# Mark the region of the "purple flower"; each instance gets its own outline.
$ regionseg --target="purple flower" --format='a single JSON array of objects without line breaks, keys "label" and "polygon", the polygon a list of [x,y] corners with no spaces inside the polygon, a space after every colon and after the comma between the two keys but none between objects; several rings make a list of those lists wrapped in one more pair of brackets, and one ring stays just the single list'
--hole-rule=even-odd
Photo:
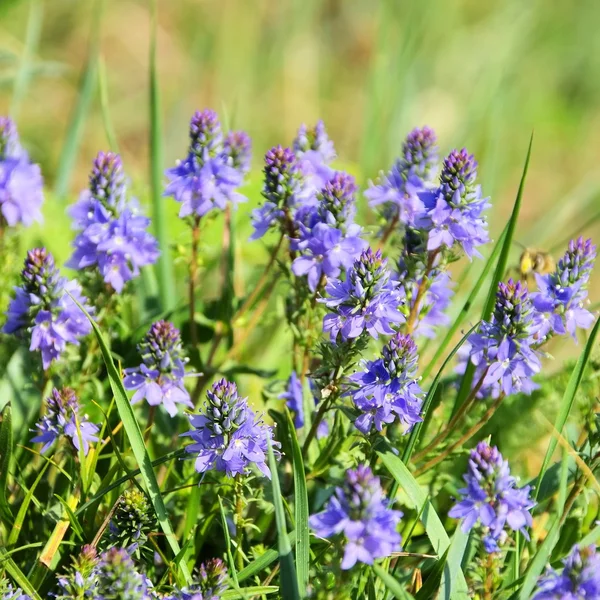
[{"label": "purple flower", "polygon": [[351,396],[356,407],[361,413],[354,423],[357,429],[366,435],[372,434],[373,430],[380,431],[387,425],[398,419],[402,423],[404,433],[410,432],[415,423],[421,421],[422,392],[416,380],[418,355],[416,345],[410,336],[398,333],[383,347],[382,357],[374,361],[363,361],[364,370],[349,376],[352,388],[345,394]]},{"label": "purple flower", "polygon": [[50,397],[46,400],[47,412],[37,424],[38,435],[30,441],[44,444],[41,453],[46,452],[59,437],[65,436],[70,438],[76,450],[83,448],[83,452],[86,457],[91,443],[98,441],[97,434],[99,430],[98,426],[88,420],[86,415],[80,416],[80,405],[75,391],[70,388],[64,388],[60,390],[54,388]]},{"label": "purple flower", "polygon": [[124,600],[150,600],[151,596],[148,591],[148,583],[145,577],[137,571],[134,562],[126,550],[121,548],[112,548],[101,554],[96,573],[97,581],[93,597],[98,600],[111,600],[115,599]]},{"label": "purple flower", "polygon": [[79,338],[91,332],[91,326],[87,318],[75,303],[71,296],[81,304],[90,313],[94,311],[87,304],[87,299],[82,295],[80,285],[75,281],[69,281],[62,277],[55,265],[52,255],[43,248],[38,248],[28,252],[22,275],[22,285],[15,288],[15,295],[6,313],[7,320],[3,328],[4,333],[15,334],[25,337],[30,341],[30,351],[41,351],[43,367],[45,371],[64,352],[68,344],[79,345]]},{"label": "purple flower", "polygon": [[449,517],[463,519],[462,530],[467,533],[477,525],[484,536],[484,547],[488,553],[498,552],[507,535],[506,528],[520,532],[529,540],[526,529],[532,522],[530,511],[534,504],[529,495],[531,487],[516,488],[516,479],[511,475],[508,463],[501,455],[496,447],[491,447],[485,442],[480,442],[475,449],[471,451],[467,473],[462,477],[468,486],[459,491],[463,499],[449,511]]},{"label": "purple flower", "polygon": [[145,398],[150,406],[163,405],[172,418],[177,414],[177,404],[182,404],[193,409],[189,394],[184,386],[185,370],[184,366],[188,359],[184,357],[180,333],[171,322],[159,321],[153,324],[141,343],[137,347],[143,362],[137,367],[126,369],[124,383],[126,389],[136,391],[131,400],[133,405]]},{"label": "purple flower", "polygon": [[[186,452],[196,454],[195,469],[200,473],[213,469],[224,472],[230,477],[247,473],[253,463],[266,476],[270,478],[270,471],[267,465],[267,437],[272,440],[272,428],[263,422],[248,405],[247,398],[239,398],[236,384],[220,379],[207,393],[207,400],[202,414],[190,415],[190,423],[195,429],[182,435],[191,437],[194,442],[186,447]],[[273,446],[279,446],[278,442],[272,441]]]},{"label": "purple flower", "polygon": [[2,600],[32,600],[30,596],[24,593],[21,588],[14,588],[11,583],[3,579],[0,579],[0,592],[2,595]]},{"label": "purple flower", "polygon": [[159,255],[157,242],[147,230],[151,221],[141,214],[137,201],[127,199],[126,180],[120,156],[111,152],[107,153],[100,152],[94,161],[90,179],[89,189],[82,193],[78,202],[70,208],[69,213],[74,220],[73,226],[79,232],[73,244],[75,249],[67,265],[75,269],[97,269],[104,281],[118,293],[122,291],[126,282],[139,275],[141,267],[154,263]]},{"label": "purple flower", "polygon": [[348,229],[354,225],[354,221],[356,210],[356,197],[357,187],[354,177],[344,172],[340,171],[335,173],[332,177],[323,187],[317,195],[318,205],[316,211],[319,221],[333,227],[341,229],[344,233],[348,233]]},{"label": "purple flower", "polygon": [[288,381],[286,390],[279,395],[278,398],[286,400],[286,405],[295,415],[294,423],[296,428],[301,428],[304,424],[304,407],[302,385],[300,380],[297,376],[296,372],[292,371]]},{"label": "purple flower", "polygon": [[165,172],[169,180],[164,196],[171,196],[182,205],[179,214],[181,218],[191,216],[202,217],[214,209],[223,210],[230,201],[233,205],[246,200],[235,190],[243,184],[243,177],[248,167],[250,159],[250,140],[244,132],[235,132],[228,135],[224,144],[219,119],[214,111],[204,110],[193,115],[190,124],[190,145],[187,157]]},{"label": "purple flower", "polygon": [[490,322],[482,321],[478,331],[469,336],[467,350],[471,360],[476,367],[474,382],[483,379],[483,390],[496,396],[501,392],[507,395],[517,392],[528,393],[533,389],[530,378],[540,370],[540,361],[534,346],[536,341],[534,335],[537,331],[532,303],[528,296],[526,285],[520,282],[513,282],[511,278],[506,284],[501,282],[498,289],[495,306]]},{"label": "purple flower", "polygon": [[416,128],[409,134],[403,144],[401,157],[397,159],[390,171],[386,174],[381,173],[379,182],[375,185],[371,181],[369,189],[365,193],[371,207],[383,205],[383,213],[387,219],[395,219],[407,225],[413,225],[424,209],[424,205],[419,196],[419,192],[425,191],[430,184],[438,161],[438,150],[435,132],[426,126],[421,129]]},{"label": "purple flower", "polygon": [[591,327],[594,321],[594,315],[584,307],[587,297],[587,289],[590,275],[594,265],[596,256],[596,246],[592,244],[591,239],[585,240],[581,237],[576,240],[571,240],[568,250],[560,260],[554,273],[545,275],[535,274],[539,291],[531,295],[534,306],[538,313],[535,318],[539,323],[538,337],[543,338],[552,333],[563,335],[567,332],[575,338],[577,327],[585,329]]},{"label": "purple flower", "polygon": [[0,227],[4,220],[8,226],[13,227],[20,223],[29,227],[34,221],[42,222],[41,207],[43,203],[43,181],[39,166],[30,162],[27,152],[21,147],[17,131],[14,123],[9,117],[0,117]]},{"label": "purple flower", "polygon": [[67,569],[65,573],[58,577],[59,592],[52,596],[59,600],[68,600],[88,598],[95,598],[94,593],[97,583],[97,568],[99,560],[96,550],[92,545],[84,545],[81,549],[80,554],[72,559],[72,563]]},{"label": "purple flower", "polygon": [[391,281],[386,260],[382,258],[380,249],[374,253],[368,247],[350,268],[344,281],[333,278],[329,280],[325,289],[327,296],[319,300],[334,311],[325,316],[323,323],[323,330],[330,333],[331,342],[335,342],[340,333],[342,340],[356,338],[366,330],[372,337],[377,338],[379,334],[390,335],[395,332],[390,325],[402,323],[405,319],[398,309],[402,299],[396,288],[398,283]]},{"label": "purple flower", "polygon": [[562,561],[564,566],[561,572],[556,571],[549,567],[547,571],[539,580],[537,591],[532,600],[588,600],[600,598],[600,558],[595,546],[582,547],[575,545],[567,557]]},{"label": "purple flower", "polygon": [[464,147],[461,151],[454,149],[444,161],[438,189],[432,192],[424,192],[419,195],[425,206],[426,213],[419,221],[419,226],[429,230],[428,250],[433,251],[444,247],[451,248],[458,244],[468,256],[479,255],[476,247],[488,241],[487,224],[481,213],[489,206],[486,198],[482,198],[480,186],[476,184],[477,170],[477,163]]},{"label": "purple flower", "polygon": [[320,161],[325,164],[332,162],[336,157],[336,153],[333,142],[328,137],[323,121],[319,120],[313,128],[309,128],[304,124],[301,125],[295,138],[293,144],[294,151],[298,157],[302,157],[308,153],[315,153]]},{"label": "purple flower", "polygon": [[401,512],[389,508],[381,487],[379,478],[375,477],[368,466],[359,465],[357,469],[348,471],[344,485],[336,488],[334,494],[329,500],[323,512],[311,516],[308,523],[318,536],[325,538],[337,537],[344,544],[344,554],[341,569],[350,569],[358,562],[373,564],[374,560],[387,557],[401,549],[401,536],[396,530],[402,516]]}]

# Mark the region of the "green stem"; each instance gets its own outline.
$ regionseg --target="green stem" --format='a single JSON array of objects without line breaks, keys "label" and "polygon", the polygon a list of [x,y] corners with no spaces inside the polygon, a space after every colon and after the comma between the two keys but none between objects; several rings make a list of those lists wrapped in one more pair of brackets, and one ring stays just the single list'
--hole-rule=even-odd
[{"label": "green stem", "polygon": [[235,477],[234,489],[235,505],[236,546],[236,566],[238,571],[241,571],[244,567],[244,558],[242,550],[244,528],[243,513],[244,505],[243,488],[243,484],[240,474]]}]

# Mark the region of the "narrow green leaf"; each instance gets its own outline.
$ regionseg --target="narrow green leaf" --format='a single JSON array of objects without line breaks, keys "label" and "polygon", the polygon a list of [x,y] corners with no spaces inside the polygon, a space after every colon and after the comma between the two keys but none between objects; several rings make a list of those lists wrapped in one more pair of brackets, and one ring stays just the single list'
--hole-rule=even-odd
[{"label": "narrow green leaf", "polygon": [[[514,234],[518,220],[531,154],[533,139],[533,132],[532,132],[520,182],[517,194],[510,219],[507,225],[506,232],[498,260],[482,315],[482,320],[488,320],[493,311],[498,285],[506,273],[510,251]],[[471,389],[475,370],[475,366],[469,362],[463,376],[454,406],[453,415],[455,414],[466,399]]]},{"label": "narrow green leaf", "polygon": [[8,503],[7,496],[9,471],[13,445],[13,435],[12,426],[11,407],[9,403],[1,413],[0,428],[0,519],[8,526],[13,527],[14,519],[11,509]]},{"label": "narrow green leaf", "polygon": [[447,568],[447,560],[450,547],[448,547],[444,553],[436,562],[427,579],[416,595],[415,600],[429,600],[436,597],[442,577]]},{"label": "narrow green leaf", "polygon": [[0,556],[2,556],[3,566],[7,571],[17,585],[34,600],[41,600],[41,598],[29,581],[11,557],[7,557],[3,548],[0,548]]},{"label": "narrow green leaf", "polygon": [[[160,525],[175,557],[180,553],[180,547],[168,517],[157,480],[154,472],[150,458],[145,446],[141,431],[124,387],[119,373],[112,358],[110,351],[98,326],[84,308],[71,296],[72,300],[76,303],[89,320],[93,329],[104,360],[110,385],[112,390],[119,415],[123,423],[123,426],[139,468]],[[179,565],[183,576],[187,583],[191,582],[191,577],[188,567],[184,562]]]},{"label": "narrow green leaf", "polygon": [[151,192],[153,211],[153,221],[156,235],[160,250],[160,254],[157,265],[157,271],[162,311],[174,309],[176,297],[172,263],[169,245],[166,214],[164,207],[165,200],[162,195],[163,159],[161,106],[156,59],[157,35],[157,0],[151,0],[151,21],[149,66],[150,70],[149,78],[150,82],[149,98],[150,106],[150,162]]},{"label": "narrow green leaf", "polygon": [[394,577],[378,564],[374,564],[372,568],[374,573],[378,576],[385,585],[389,592],[391,592],[396,599],[401,600],[414,600],[414,597],[407,591],[403,587]]},{"label": "narrow green leaf", "polygon": [[278,549],[280,566],[281,596],[283,600],[297,600],[301,598],[299,591],[298,584],[290,540],[287,533],[284,509],[277,468],[277,463],[275,459],[270,438],[268,438],[268,448],[269,464],[271,472],[271,479],[278,537]]},{"label": "narrow green leaf", "polygon": [[[554,425],[555,430],[560,435],[566,422],[574,402],[575,396],[581,382],[586,367],[593,349],[600,325],[600,318],[595,323],[583,351],[578,360],[567,384]],[[538,478],[538,484],[534,492],[534,496],[537,500],[538,491],[546,469],[555,450],[558,442],[557,437],[553,435],[550,440]]]},{"label": "narrow green leaf", "polygon": [[[258,574],[268,567],[277,560],[279,554],[276,548],[271,548],[265,552],[238,573],[238,580],[242,581]],[[296,531],[294,530],[288,534],[291,544],[296,542]]]},{"label": "narrow green leaf", "polygon": [[222,526],[224,533],[226,545],[226,550],[228,559],[230,576],[235,587],[239,589],[239,580],[237,574],[235,563],[231,549],[231,540],[225,511],[223,506],[221,497],[218,497],[219,504],[222,523]]},{"label": "narrow green leaf", "polygon": [[469,538],[469,534],[462,531],[461,527],[457,527],[451,541],[448,552],[446,564],[443,571],[440,587],[440,599],[469,600],[468,587],[460,587],[456,580],[456,574],[460,572],[462,562]]},{"label": "narrow green leaf", "polygon": [[220,598],[223,600],[234,600],[254,597],[260,595],[277,593],[280,589],[276,586],[250,586],[252,587],[241,588],[238,590],[227,590],[221,593]]},{"label": "narrow green leaf", "polygon": [[83,529],[80,523],[72,509],[67,502],[63,498],[56,494],[54,495],[59,501],[63,507],[70,522],[75,532],[79,539],[83,541],[85,536]]},{"label": "narrow green leaf", "polygon": [[308,522],[309,516],[309,507],[305,473],[301,449],[297,438],[296,431],[290,412],[286,409],[288,430],[291,441],[293,463],[295,499],[295,525],[297,533],[296,542],[296,566],[300,598],[306,597],[309,580],[310,556],[310,534]]},{"label": "narrow green leaf", "polygon": [[423,420],[415,425],[412,430],[402,457],[402,461],[406,464],[409,462],[418,441],[419,436],[439,384],[442,374],[449,363],[455,356],[459,349],[475,329],[478,325],[475,325],[466,333],[445,360],[431,385],[423,404],[421,416]]},{"label": "narrow green leaf", "polygon": [[427,379],[431,373],[432,369],[441,357],[462,323],[469,313],[478,295],[481,288],[487,279],[489,273],[500,253],[509,225],[507,224],[497,241],[481,273],[463,306],[461,310],[438,347],[434,355],[423,372],[423,379]]}]

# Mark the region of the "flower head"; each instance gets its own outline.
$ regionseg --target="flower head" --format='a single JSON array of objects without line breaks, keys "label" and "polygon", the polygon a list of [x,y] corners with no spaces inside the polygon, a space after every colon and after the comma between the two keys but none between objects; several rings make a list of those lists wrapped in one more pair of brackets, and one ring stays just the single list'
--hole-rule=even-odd
[{"label": "flower head", "polygon": [[111,548],[102,554],[97,568],[97,583],[94,597],[103,600],[149,600],[148,587],[145,577],[137,571],[131,557],[125,549],[119,548]]},{"label": "flower head", "polygon": [[99,560],[95,548],[90,545],[84,545],[79,555],[73,558],[71,566],[68,567],[65,573],[58,578],[58,582],[60,590],[55,596],[57,600],[68,600],[89,598],[93,598],[97,583],[97,566]]},{"label": "flower head", "polygon": [[317,211],[318,217],[320,221],[334,227],[339,228],[345,231],[347,227],[353,224],[356,211],[356,201],[355,196],[358,189],[354,177],[344,172],[340,171],[334,174],[317,195],[318,204]]},{"label": "flower head", "polygon": [[4,600],[32,600],[30,596],[24,593],[21,588],[14,588],[10,582],[2,577],[0,577],[0,597]]},{"label": "flower head", "polygon": [[190,144],[190,153],[201,166],[209,159],[217,156],[222,152],[223,146],[223,138],[220,121],[216,112],[210,109],[206,109],[201,111],[196,111],[191,117],[189,130]]},{"label": "flower head", "polygon": [[459,491],[462,498],[449,512],[450,517],[463,519],[462,530],[467,532],[477,525],[484,536],[484,546],[487,552],[497,552],[506,538],[506,528],[520,532],[529,540],[526,529],[532,522],[530,511],[535,504],[530,497],[530,486],[516,488],[516,478],[511,476],[509,466],[496,447],[491,447],[485,442],[480,442],[475,449],[471,451],[467,472],[463,477],[467,486]]},{"label": "flower head", "polygon": [[64,388],[60,390],[54,387],[50,397],[46,399],[47,407],[47,412],[37,424],[38,435],[30,441],[43,443],[42,453],[46,452],[59,437],[64,436],[70,438],[72,443],[76,450],[83,448],[83,453],[87,456],[90,443],[98,441],[97,434],[99,430],[98,426],[88,420],[86,415],[80,416],[80,405],[75,391],[70,388]]},{"label": "flower head", "polygon": [[453,150],[444,161],[440,177],[439,187],[433,192],[420,193],[419,197],[425,204],[426,214],[419,222],[430,231],[427,248],[431,251],[446,247],[450,249],[458,244],[469,257],[478,254],[476,247],[488,241],[487,224],[481,213],[489,206],[486,198],[482,198],[480,186],[476,184],[477,170],[477,162],[464,148],[460,150]]},{"label": "flower head", "polygon": [[251,140],[248,134],[243,131],[232,131],[227,134],[224,144],[224,154],[228,157],[228,161],[231,166],[243,174],[245,174],[250,170],[252,147]]},{"label": "flower head", "polygon": [[296,157],[291,149],[283,147],[279,145],[269,150],[265,156],[263,196],[267,201],[271,202],[280,207],[293,206],[296,200],[295,195],[300,189],[301,182],[300,175],[298,170]]},{"label": "flower head", "polygon": [[326,538],[338,537],[344,547],[344,555],[341,565],[342,569],[349,569],[355,565],[357,561],[372,565],[374,560],[389,556],[400,549],[401,536],[395,531],[402,516],[401,512],[389,508],[381,487],[379,478],[375,477],[368,466],[359,465],[357,469],[348,471],[344,485],[337,488],[327,504],[324,511],[310,517],[309,524],[318,536]]},{"label": "flower head", "polygon": [[297,135],[293,143],[293,148],[297,156],[301,157],[307,153],[313,153],[317,154],[321,162],[328,164],[336,158],[336,154],[333,142],[329,138],[323,121],[319,120],[314,127],[310,128],[303,124],[299,128]]},{"label": "flower head", "polygon": [[547,572],[540,578],[536,592],[532,600],[588,600],[600,598],[600,557],[595,546],[582,547],[575,545],[569,554],[563,561],[564,566],[561,572],[548,568]]},{"label": "flower head", "polygon": [[91,326],[87,318],[75,303],[73,298],[83,305],[88,312],[94,312],[87,304],[87,299],[82,295],[80,285],[75,281],[69,281],[62,277],[55,265],[52,255],[43,248],[38,248],[28,252],[21,278],[22,282],[21,286],[15,288],[15,296],[11,302],[6,314],[7,320],[3,328],[4,333],[21,335],[30,341],[30,351],[41,351],[44,370],[64,352],[68,344],[78,345],[80,337],[87,335],[91,330]]},{"label": "flower head", "polygon": [[184,386],[185,369],[184,365],[187,361],[184,354],[179,330],[172,323],[165,321],[155,322],[137,348],[143,362],[138,367],[125,369],[124,388],[136,391],[131,400],[133,405],[145,398],[151,407],[162,404],[172,418],[177,414],[177,403],[193,408],[189,394]]},{"label": "flower head", "polygon": [[[261,420],[248,405],[247,398],[240,398],[235,384],[221,378],[207,393],[207,400],[204,406],[204,412],[198,415],[190,415],[190,422],[194,429],[181,435],[192,437],[192,443],[186,447],[186,452],[196,455],[195,469],[200,473],[213,469],[224,472],[230,477],[247,473],[253,463],[265,476],[270,477],[270,471],[267,465],[267,438],[272,439],[272,429]],[[273,440],[272,446],[279,446]]]},{"label": "flower head", "polygon": [[596,259],[596,247],[590,239],[585,240],[581,237],[576,240],[571,240],[567,251],[559,261],[556,270],[552,273],[545,275],[536,274],[536,278],[539,292],[532,294],[533,305],[538,312],[537,319],[541,323],[537,334],[540,338],[552,333],[562,335],[568,332],[575,338],[577,327],[587,329],[594,323],[594,315],[584,307],[587,296],[587,290],[589,279]]},{"label": "flower head", "polygon": [[148,535],[155,530],[156,524],[153,510],[147,497],[143,492],[136,488],[133,488],[124,492],[118,502],[109,526],[111,541],[114,546],[126,548],[129,554],[139,556],[141,550],[148,540]]},{"label": "flower head", "polygon": [[139,275],[141,267],[154,263],[159,256],[158,246],[154,237],[147,230],[151,221],[141,214],[136,200],[127,200],[126,178],[124,173],[120,156],[111,152],[106,153],[100,152],[94,161],[89,180],[89,189],[82,193],[77,203],[71,207],[69,212],[74,221],[73,227],[79,231],[73,244],[75,249],[68,263],[69,267],[80,270],[93,268],[98,271],[106,284],[118,293],[122,291],[126,282]]},{"label": "flower head", "polygon": [[43,203],[43,181],[39,166],[30,162],[27,152],[21,147],[18,134],[14,123],[9,117],[0,117],[0,227],[4,220],[8,226],[13,227],[20,223],[27,227],[36,221],[42,222],[41,207]]},{"label": "flower head", "polygon": [[367,436],[374,430],[381,431],[385,425],[400,419],[405,433],[411,430],[414,424],[422,420],[420,416],[422,401],[422,393],[416,379],[418,355],[416,346],[412,338],[408,335],[396,333],[383,348],[382,357],[374,361],[363,361],[363,370],[350,376],[349,380],[352,386],[346,394],[351,396],[356,407],[361,413],[355,422],[356,428]]},{"label": "flower head", "polygon": [[470,335],[467,346],[471,361],[476,365],[475,381],[482,380],[483,390],[488,390],[493,396],[502,392],[507,395],[517,392],[529,392],[534,388],[530,378],[540,370],[540,360],[534,348],[536,328],[533,306],[529,298],[526,285],[519,281],[515,283],[510,279],[507,284],[500,282],[495,305],[491,320],[482,322],[477,332]]},{"label": "flower head", "polygon": [[402,300],[396,288],[398,283],[391,281],[386,259],[382,258],[380,249],[374,253],[368,247],[348,271],[345,281],[333,278],[329,280],[325,289],[327,297],[319,300],[334,311],[325,316],[323,323],[324,330],[330,333],[331,340],[335,342],[339,334],[343,340],[355,338],[366,331],[375,339],[379,334],[390,335],[394,333],[391,325],[403,322],[405,317],[397,310]]}]

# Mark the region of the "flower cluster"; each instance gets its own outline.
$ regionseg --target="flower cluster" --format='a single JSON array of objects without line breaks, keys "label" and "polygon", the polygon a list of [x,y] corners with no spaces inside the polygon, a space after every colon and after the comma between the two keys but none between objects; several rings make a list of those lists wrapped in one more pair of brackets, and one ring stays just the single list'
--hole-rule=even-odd
[{"label": "flower cluster", "polygon": [[482,390],[496,396],[501,392],[507,395],[517,392],[530,393],[535,387],[530,378],[539,371],[541,366],[538,354],[534,349],[536,328],[534,308],[529,298],[526,285],[519,281],[515,283],[511,279],[506,283],[500,282],[496,297],[495,307],[490,321],[482,322],[477,332],[470,335],[468,341],[469,358],[476,367],[474,382],[481,382]]},{"label": "flower cluster", "polygon": [[96,585],[94,589],[94,597],[104,600],[151,600],[148,591],[148,583],[143,575],[138,572],[130,555],[124,548],[112,548],[101,554],[96,571]]},{"label": "flower cluster", "polygon": [[398,284],[391,279],[386,260],[382,258],[381,250],[374,253],[370,248],[364,251],[348,271],[345,280],[330,278],[325,289],[327,296],[319,300],[334,311],[324,317],[323,330],[329,333],[332,342],[335,342],[339,334],[343,340],[357,338],[366,330],[372,337],[377,338],[379,334],[388,335],[393,334],[392,324],[402,323],[405,319],[398,309],[402,301],[401,293],[396,289]]},{"label": "flower cluster", "polygon": [[352,387],[346,394],[352,397],[354,404],[361,414],[355,421],[356,428],[366,435],[380,430],[397,419],[401,422],[404,432],[409,432],[413,425],[421,420],[422,393],[416,379],[418,355],[416,346],[411,336],[397,333],[383,348],[382,357],[376,360],[363,362],[364,370],[351,375],[349,379]]},{"label": "flower cluster", "polygon": [[334,494],[329,500],[323,512],[311,516],[308,523],[318,536],[326,538],[335,537],[340,540],[344,548],[344,552],[341,569],[351,569],[358,561],[368,564],[373,564],[374,560],[386,557],[400,550],[401,536],[396,530],[402,516],[401,512],[389,508],[381,487],[379,478],[374,476],[369,466],[359,465],[357,469],[348,471],[344,485],[336,488]]},{"label": "flower cluster", "polygon": [[328,135],[323,121],[319,120],[314,127],[310,128],[303,124],[301,125],[293,142],[293,149],[297,156],[304,157],[310,153],[316,153],[322,163],[329,164],[337,157],[333,142]]},{"label": "flower cluster", "polygon": [[126,548],[129,553],[139,556],[140,550],[145,544],[148,538],[148,534],[155,530],[156,523],[153,511],[146,495],[136,487],[124,492],[118,502],[112,519],[109,526],[111,541],[113,546]]},{"label": "flower cluster", "polygon": [[400,222],[406,225],[413,225],[424,210],[424,205],[419,196],[419,192],[425,191],[431,183],[438,163],[438,150],[435,132],[427,127],[415,129],[409,133],[403,144],[401,154],[387,174],[381,173],[379,182],[375,184],[371,183],[369,188],[365,193],[371,207],[382,206],[382,215],[387,221]]},{"label": "flower cluster", "polygon": [[0,229],[4,220],[8,226],[13,227],[20,223],[27,227],[36,221],[42,221],[41,207],[43,203],[43,182],[39,165],[31,163],[28,154],[21,146],[15,124],[9,117],[0,117]]},{"label": "flower cluster", "polygon": [[67,265],[75,269],[94,269],[98,271],[106,284],[118,293],[122,292],[125,283],[139,275],[141,267],[152,264],[157,260],[159,253],[156,239],[147,231],[150,221],[140,211],[137,201],[127,199],[127,186],[120,156],[111,152],[100,152],[95,159],[89,181],[89,189],[83,191],[77,203],[71,207],[69,214],[74,220],[73,226],[79,232],[73,243],[75,249]]},{"label": "flower cluster", "polygon": [[185,373],[184,365],[187,360],[184,356],[180,333],[171,322],[164,321],[155,322],[137,348],[143,362],[137,367],[125,369],[124,387],[129,390],[136,390],[130,402],[134,404],[145,398],[150,406],[163,405],[171,417],[177,414],[177,403],[193,408],[189,394],[183,384]]},{"label": "flower cluster", "polygon": [[299,223],[299,239],[294,241],[292,248],[302,253],[292,262],[292,270],[296,276],[307,275],[309,288],[315,292],[323,277],[339,277],[342,268],[349,269],[368,244],[360,237],[361,228],[354,223],[356,185],[352,176],[338,171],[317,195],[318,204],[306,214],[304,223]]},{"label": "flower cluster", "polygon": [[471,451],[467,471],[463,478],[468,486],[460,490],[462,498],[449,512],[450,517],[463,519],[462,530],[467,532],[477,525],[481,528],[485,550],[489,553],[500,551],[500,547],[507,539],[506,527],[514,531],[519,531],[529,540],[526,529],[532,522],[530,511],[534,504],[530,497],[530,486],[516,488],[516,478],[511,476],[508,462],[504,460],[498,449],[482,441]]},{"label": "flower cluster", "polygon": [[489,205],[486,198],[482,198],[480,186],[476,184],[477,172],[477,162],[464,148],[460,150],[453,150],[444,161],[440,177],[439,186],[436,190],[423,192],[418,195],[425,205],[425,213],[419,220],[419,225],[429,231],[427,249],[433,251],[460,246],[467,256],[480,255],[475,248],[488,241],[487,224],[482,213]]},{"label": "flower cluster", "polygon": [[60,590],[55,596],[57,600],[81,600],[87,598],[95,598],[94,594],[97,583],[97,568],[99,559],[95,548],[90,545],[83,545],[80,555],[73,558],[72,563],[65,573],[58,578],[58,582]]},{"label": "flower cluster", "polygon": [[93,311],[87,304],[87,299],[82,295],[80,285],[75,281],[69,281],[62,277],[55,265],[53,256],[43,248],[37,248],[28,252],[21,275],[22,285],[15,288],[15,296],[11,302],[6,314],[7,320],[3,328],[4,333],[22,335],[30,340],[30,351],[40,351],[42,358],[43,368],[48,369],[53,361],[59,358],[69,344],[78,345],[80,337],[87,335],[91,330],[91,325],[85,315],[73,301],[79,302],[89,312]]},{"label": "flower cluster", "polygon": [[564,566],[561,572],[549,568],[540,580],[535,594],[532,600],[588,600],[600,598],[600,557],[595,546],[582,547],[575,545],[569,554],[563,561]]},{"label": "flower cluster", "polygon": [[590,239],[585,240],[581,237],[576,240],[571,240],[567,251],[559,261],[556,270],[552,273],[545,275],[535,274],[539,291],[531,295],[534,306],[538,313],[536,317],[540,324],[537,334],[540,339],[550,334],[563,335],[567,332],[575,337],[577,327],[587,329],[594,323],[594,315],[584,307],[587,296],[587,287],[596,256],[596,247]]},{"label": "flower cluster", "polygon": [[[294,426],[299,429],[305,425],[305,417],[304,402],[302,384],[295,371],[292,371],[287,383],[286,390],[279,395],[279,399],[285,399],[287,408],[294,413]],[[329,430],[328,423],[324,420],[319,423],[317,431],[317,438],[321,438],[326,436]],[[317,396],[313,393],[314,404],[317,405],[319,400]],[[309,379],[309,383],[312,390],[314,383]]]},{"label": "flower cluster", "polygon": [[[192,437],[192,444],[186,446],[186,452],[196,455],[195,467],[198,472],[202,473],[214,468],[218,471],[224,472],[230,477],[247,473],[253,463],[265,476],[270,477],[270,471],[267,465],[267,454],[268,440],[273,438],[272,428],[266,425],[248,405],[247,398],[239,397],[236,385],[221,378],[207,393],[207,400],[202,414],[190,415],[190,422],[194,429],[181,435]],[[273,447],[278,447],[278,442],[272,441]]]},{"label": "flower cluster", "polygon": [[47,411],[37,425],[37,435],[30,441],[43,444],[42,453],[46,452],[54,443],[58,439],[62,437],[69,437],[76,450],[82,449],[86,457],[89,450],[89,444],[98,441],[97,434],[99,430],[98,426],[88,420],[87,415],[80,415],[80,404],[75,392],[70,388],[64,388],[60,390],[54,387],[50,397],[46,399]]},{"label": "flower cluster", "polygon": [[230,132],[224,141],[220,122],[217,114],[213,110],[196,111],[190,121],[190,142],[187,157],[165,172],[169,182],[163,194],[172,197],[181,204],[179,215],[182,218],[192,216],[199,219],[214,209],[224,210],[228,202],[236,204],[246,199],[236,191],[242,184],[244,175],[249,168],[251,157],[251,139],[243,132]]},{"label": "flower cluster", "polygon": [[0,597],[4,600],[32,600],[30,596],[26,594],[19,588],[15,588],[5,578],[0,578]]}]

